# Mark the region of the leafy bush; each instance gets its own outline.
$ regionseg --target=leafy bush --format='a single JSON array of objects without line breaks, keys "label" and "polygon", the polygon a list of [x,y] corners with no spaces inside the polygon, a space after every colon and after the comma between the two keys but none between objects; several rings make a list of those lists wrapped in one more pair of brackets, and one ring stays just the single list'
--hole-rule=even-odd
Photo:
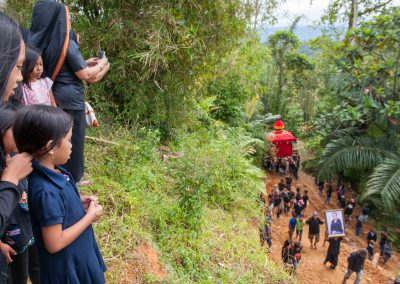
[{"label": "leafy bush", "polygon": [[[95,143],[88,140],[86,150],[88,174],[93,181],[93,186],[84,190],[99,195],[99,200],[106,208],[106,216],[95,226],[97,238],[110,272],[106,273],[108,283],[120,283],[130,279],[128,264],[135,265],[138,256],[132,254],[140,243],[147,239],[161,254],[161,260],[168,270],[167,283],[214,283],[219,280],[234,283],[257,283],[272,279],[272,283],[291,283],[292,279],[278,267],[266,258],[259,246],[258,228],[251,224],[260,217],[257,197],[259,192],[265,188],[262,181],[263,172],[252,165],[248,157],[248,145],[252,144],[251,138],[244,139],[242,134],[218,129],[193,133],[178,133],[179,143],[172,145],[170,150],[160,149],[160,132],[142,128],[131,130],[114,128],[112,132],[102,133],[102,129],[88,134],[118,142],[119,145]],[[147,274],[139,277],[144,282],[156,281]],[[163,154],[169,155],[168,162],[163,162],[161,158]]]}]

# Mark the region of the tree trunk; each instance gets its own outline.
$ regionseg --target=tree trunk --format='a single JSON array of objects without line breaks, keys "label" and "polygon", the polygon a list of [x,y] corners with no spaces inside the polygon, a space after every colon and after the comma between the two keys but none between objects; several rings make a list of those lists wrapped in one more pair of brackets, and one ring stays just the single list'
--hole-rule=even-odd
[{"label": "tree trunk", "polygon": [[352,0],[351,3],[351,8],[350,6],[351,11],[349,16],[349,20],[348,29],[349,30],[353,28],[357,27],[358,18],[359,10],[359,0]]}]

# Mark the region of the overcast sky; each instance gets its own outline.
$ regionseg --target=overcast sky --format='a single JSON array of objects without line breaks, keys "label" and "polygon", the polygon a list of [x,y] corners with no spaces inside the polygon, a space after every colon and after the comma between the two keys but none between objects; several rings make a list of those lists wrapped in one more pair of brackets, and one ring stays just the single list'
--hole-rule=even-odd
[{"label": "overcast sky", "polygon": [[[329,4],[330,0],[313,0],[310,7],[310,0],[286,0],[286,2],[279,8],[278,13],[278,22],[275,26],[288,26],[291,22],[294,17],[298,15],[303,15],[306,17],[301,20],[300,25],[307,25],[311,24],[315,21],[320,19],[321,16],[327,8]],[[400,0],[393,0],[393,5],[400,5]]]},{"label": "overcast sky", "polygon": [[310,0],[286,0],[286,2],[279,8],[278,13],[278,22],[275,26],[285,26],[289,25],[294,17],[298,15],[304,15],[305,17],[301,20],[300,25],[307,25],[312,24],[313,21],[319,20],[321,16],[324,12],[328,6],[330,0],[313,0],[313,3],[310,7]]}]

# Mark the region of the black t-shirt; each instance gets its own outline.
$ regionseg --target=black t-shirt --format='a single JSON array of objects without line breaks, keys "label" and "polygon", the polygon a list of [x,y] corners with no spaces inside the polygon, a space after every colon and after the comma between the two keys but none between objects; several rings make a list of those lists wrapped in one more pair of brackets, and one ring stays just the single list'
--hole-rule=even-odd
[{"label": "black t-shirt", "polygon": [[28,202],[26,193],[27,189],[27,180],[23,178],[20,182],[18,187],[23,194],[19,202],[11,215],[7,221],[7,228],[4,235],[1,237],[3,243],[7,243],[9,245],[18,252],[22,248],[33,240],[33,235],[29,212],[28,207]]},{"label": "black t-shirt", "polygon": [[295,195],[293,191],[289,191],[288,194],[288,195],[291,201],[292,200],[293,200]]},{"label": "black t-shirt", "polygon": [[7,222],[10,216],[16,207],[18,199],[19,198],[21,197],[21,192],[19,188],[13,184],[9,182],[5,181],[0,181],[0,236],[3,235],[5,229],[6,229],[8,222]]},{"label": "black t-shirt", "polygon": [[377,239],[377,234],[372,232],[369,232],[367,236],[367,240],[369,241],[374,240],[376,243]]},{"label": "black t-shirt", "polygon": [[278,193],[275,197],[274,202],[274,206],[279,206],[281,204],[282,200],[282,196],[279,194]]},{"label": "black t-shirt", "polygon": [[344,212],[346,216],[347,215],[351,215],[353,212],[354,208],[352,204],[350,202],[346,207]]},{"label": "black t-shirt", "polygon": [[87,67],[87,64],[81,54],[78,45],[74,40],[70,40],[66,59],[61,68],[59,73],[54,81],[52,90],[54,94],[55,99],[59,107],[63,109],[76,110],[85,110],[84,99],[84,83],[74,73]]},{"label": "black t-shirt", "polygon": [[315,219],[312,217],[307,220],[307,224],[309,225],[309,234],[319,234],[320,232],[320,225],[324,223],[319,217]]},{"label": "black t-shirt", "polygon": [[306,205],[309,199],[309,197],[306,193],[305,196],[304,194],[302,198],[304,202]]}]

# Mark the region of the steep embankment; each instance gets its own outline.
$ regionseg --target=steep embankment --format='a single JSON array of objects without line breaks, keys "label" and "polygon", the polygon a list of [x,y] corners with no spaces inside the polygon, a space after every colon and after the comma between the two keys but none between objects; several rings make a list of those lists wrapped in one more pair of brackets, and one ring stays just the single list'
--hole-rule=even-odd
[{"label": "steep embankment", "polygon": [[[350,253],[359,249],[367,247],[366,239],[366,235],[371,228],[371,224],[367,224],[363,226],[361,237],[355,237],[355,222],[353,217],[351,224],[346,231],[346,236],[341,245],[341,252],[339,258],[339,263],[335,271],[330,269],[328,263],[325,267],[323,264],[326,254],[328,243],[323,248],[323,232],[321,235],[317,250],[310,249],[310,244],[308,238],[308,228],[305,228],[302,243],[304,247],[301,262],[297,272],[297,277],[300,283],[331,284],[341,283],[345,272],[347,268],[347,258]],[[378,267],[373,267],[371,261],[367,260],[365,266],[363,279],[361,283],[385,284],[393,278],[395,272],[400,270],[399,256],[396,254],[386,265],[378,264]],[[305,214],[308,218],[314,210],[319,211],[322,218],[324,218],[323,210],[338,208],[336,200],[332,198],[330,206],[324,206],[322,197],[318,193],[313,177],[301,172],[298,180],[294,180],[294,186],[300,186],[303,191],[305,187],[309,190],[310,204],[306,210]],[[276,261],[280,261],[281,246],[288,237],[288,229],[289,215],[282,215],[281,219],[277,220],[275,215],[273,220],[272,229],[273,235],[272,256]],[[266,188],[269,193],[273,186],[278,183],[282,176],[274,174],[268,173],[266,181]],[[360,208],[356,206],[356,211],[353,216],[359,213]],[[347,283],[353,283],[355,276],[353,273],[351,280]],[[375,252],[379,252],[379,245],[376,245]],[[320,231],[325,232],[325,223]]]},{"label": "steep embankment", "polygon": [[[176,284],[197,283],[294,283],[293,278],[266,256],[260,247],[257,224],[260,213],[257,200],[260,191],[264,190],[263,178],[264,172],[252,165],[240,148],[240,143],[227,136],[216,137],[207,133],[195,133],[181,136],[175,148],[160,147],[157,132],[143,130],[140,137],[133,137],[131,132],[115,131],[106,136],[86,144],[87,174],[93,185],[81,189],[84,194],[96,194],[105,209],[105,216],[94,226],[98,242],[108,269],[106,275],[107,283],[172,283]],[[104,143],[110,139],[114,143]]]}]

